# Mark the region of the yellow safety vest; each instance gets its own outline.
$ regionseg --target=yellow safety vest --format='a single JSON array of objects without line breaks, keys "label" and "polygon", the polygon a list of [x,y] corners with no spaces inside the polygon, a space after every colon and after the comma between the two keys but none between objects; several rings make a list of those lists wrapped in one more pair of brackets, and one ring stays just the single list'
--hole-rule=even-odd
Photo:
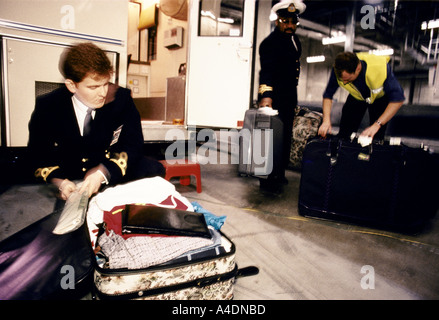
[{"label": "yellow safety vest", "polygon": [[342,80],[337,77],[338,84],[343,88],[347,90],[354,98],[361,101],[365,101],[370,104],[374,102],[376,98],[381,98],[385,93],[383,87],[384,82],[387,77],[387,64],[391,58],[388,56],[379,56],[371,54],[365,53],[357,53],[357,57],[361,60],[365,61],[367,65],[366,73],[365,78],[366,84],[370,89],[371,92],[370,97],[364,98],[361,94],[359,90],[351,83],[344,84]]}]

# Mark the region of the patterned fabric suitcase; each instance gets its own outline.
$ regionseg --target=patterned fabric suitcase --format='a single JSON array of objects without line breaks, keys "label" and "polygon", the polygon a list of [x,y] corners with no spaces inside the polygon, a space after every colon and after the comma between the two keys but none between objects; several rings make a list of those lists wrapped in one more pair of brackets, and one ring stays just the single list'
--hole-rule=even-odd
[{"label": "patterned fabric suitcase", "polygon": [[129,299],[152,300],[229,300],[233,298],[233,289],[236,278],[240,276],[247,276],[257,274],[259,270],[255,267],[239,268],[235,262],[235,245],[223,234],[223,240],[226,247],[226,252],[220,255],[182,263],[159,265],[143,269],[134,270],[124,269],[108,269],[96,266],[94,277],[95,293],[98,299]]},{"label": "patterned fabric suitcase", "polygon": [[[258,274],[257,267],[238,269],[235,259],[235,244],[221,232],[211,227],[212,240],[195,237],[165,237],[161,235],[149,236],[122,233],[122,214],[125,204],[152,205],[183,210],[189,209],[192,205],[176,191],[174,186],[166,180],[156,177],[109,189],[93,198],[89,205],[87,221],[92,243],[97,259],[94,275],[94,295],[99,299],[207,299],[211,300],[218,299],[224,300],[233,298],[233,285],[237,277]],[[185,251],[196,242],[200,247]],[[178,243],[184,242],[184,250],[179,251]],[[213,245],[198,244],[211,241]]]},{"label": "patterned fabric suitcase", "polygon": [[313,137],[317,136],[319,126],[322,123],[323,117],[322,113],[311,110],[305,107],[298,106],[295,111],[295,116],[293,124],[292,137],[290,157],[290,165],[295,169],[300,170],[302,161],[303,151],[305,147],[307,142]]}]

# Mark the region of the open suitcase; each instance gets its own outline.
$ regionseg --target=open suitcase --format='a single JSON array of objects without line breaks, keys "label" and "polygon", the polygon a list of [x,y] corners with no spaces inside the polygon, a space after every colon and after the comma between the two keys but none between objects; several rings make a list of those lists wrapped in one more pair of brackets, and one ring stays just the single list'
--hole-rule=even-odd
[{"label": "open suitcase", "polygon": [[258,274],[257,267],[238,268],[235,262],[235,246],[226,236],[222,234],[225,251],[219,254],[214,254],[190,260],[173,262],[139,269],[111,269],[97,266],[94,275],[94,294],[99,299],[129,299],[152,300],[229,300],[233,298],[234,283],[238,277]]},{"label": "open suitcase", "polygon": [[302,172],[299,193],[299,215],[335,220],[341,220],[406,233],[412,233],[419,232],[436,213],[439,202],[437,198],[438,190],[437,181],[439,169],[437,159],[434,155],[421,148],[412,148],[402,145],[392,145],[388,142],[379,143],[375,142],[363,148],[356,140],[349,141],[333,137],[325,140],[317,138],[308,142],[304,151],[302,163]]},{"label": "open suitcase", "polygon": [[242,175],[248,175],[262,177],[266,177],[280,166],[275,165],[282,162],[283,123],[277,115],[271,114],[273,110],[265,111],[262,109],[250,109],[245,112],[243,128],[240,133],[239,148],[239,159],[238,172]]},{"label": "open suitcase", "polygon": [[[97,263],[94,273],[94,296],[98,299],[146,299],[167,300],[171,299],[184,300],[190,299],[205,300],[225,300],[233,298],[233,288],[237,277],[248,276],[257,274],[259,270],[255,267],[250,267],[239,269],[235,261],[235,244],[220,231],[210,228],[214,241],[213,245],[193,250],[186,254],[180,255],[174,252],[179,244],[178,240],[186,237],[175,237],[165,238],[160,235],[156,237],[139,234],[124,234],[122,230],[122,215],[125,205],[131,203],[148,206],[152,205],[182,210],[186,210],[189,204],[186,199],[174,190],[170,192],[165,191],[161,197],[157,192],[163,185],[165,189],[173,185],[161,178],[153,178],[155,183],[142,185],[142,180],[131,184],[135,190],[144,190],[144,194],[148,195],[148,186],[152,186],[156,191],[154,196],[158,202],[150,201],[140,201],[138,197],[122,200],[127,203],[115,205],[113,192],[123,196],[124,190],[128,185],[115,188],[99,195],[89,204],[89,217],[93,218],[93,210],[98,207],[103,209],[103,225],[95,225],[89,221],[89,227],[91,234],[96,234],[96,226],[99,230],[96,237],[91,236],[97,258]],[[153,249],[137,251],[141,248],[162,248],[166,254],[173,254],[177,257],[169,256],[163,259],[162,254],[158,257],[154,255]],[[189,237],[189,242],[200,242],[207,239],[196,237]],[[112,202],[105,207],[101,201],[104,196]],[[108,247],[108,244],[113,245],[114,241],[121,243],[123,247]],[[151,256],[138,257],[146,251],[152,251]],[[163,244],[166,240],[170,243]],[[177,241],[172,243],[173,238]],[[136,244],[131,248],[132,243]]]},{"label": "open suitcase", "polygon": [[[0,242],[0,300],[51,300],[55,299],[74,300],[91,297],[129,299],[143,297],[158,299],[231,299],[233,295],[233,283],[238,276],[258,274],[258,269],[254,267],[238,269],[235,262],[235,246],[227,237],[220,233],[222,246],[187,256],[182,256],[149,268],[125,270],[123,269],[111,270],[100,264],[101,257],[95,247],[98,228],[95,223],[100,220],[100,208],[114,207],[111,201],[131,203],[142,203],[141,199],[147,199],[153,205],[185,209],[190,203],[176,191],[174,186],[165,180],[158,178],[145,179],[108,189],[91,199],[87,216],[87,222],[75,231],[60,235],[52,233],[62,214],[62,207],[56,208],[54,212]],[[99,203],[99,209],[94,205],[107,196],[111,200],[109,204],[104,201]],[[116,218],[110,210],[109,217]]]}]

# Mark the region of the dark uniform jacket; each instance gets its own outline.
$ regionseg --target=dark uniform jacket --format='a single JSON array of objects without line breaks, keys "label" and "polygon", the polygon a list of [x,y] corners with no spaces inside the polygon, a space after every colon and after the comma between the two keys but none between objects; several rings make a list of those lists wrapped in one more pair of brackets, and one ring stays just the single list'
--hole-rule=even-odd
[{"label": "dark uniform jacket", "polygon": [[[288,167],[291,144],[293,122],[297,103],[297,88],[300,71],[301,44],[297,35],[292,35],[284,34],[276,28],[268,37],[264,39],[259,48],[260,60],[261,66],[259,84],[259,100],[266,97],[272,98],[272,108],[278,110],[280,118],[283,124],[282,158],[283,168]],[[274,176],[284,174],[276,172],[272,172]],[[281,170],[281,167],[276,170]],[[293,36],[294,42],[292,41]]]},{"label": "dark uniform jacket", "polygon": [[278,110],[281,114],[287,111],[293,112],[297,102],[297,88],[300,71],[301,44],[298,36],[294,34],[294,41],[296,45],[294,45],[290,35],[284,34],[276,28],[261,44],[259,49],[261,69],[259,83],[259,98],[269,97],[273,99],[273,108]]},{"label": "dark uniform jacket", "polygon": [[104,106],[96,110],[90,135],[86,138],[81,136],[72,101],[72,94],[67,88],[63,87],[37,99],[35,108],[29,123],[29,136],[28,147],[36,176],[48,182],[52,178],[59,178],[72,180],[83,179],[87,170],[103,163],[110,175],[108,180],[112,183],[116,183],[124,176],[131,166],[135,166],[142,155],[143,139],[140,116],[135,106],[129,90],[110,84],[106,101]]}]

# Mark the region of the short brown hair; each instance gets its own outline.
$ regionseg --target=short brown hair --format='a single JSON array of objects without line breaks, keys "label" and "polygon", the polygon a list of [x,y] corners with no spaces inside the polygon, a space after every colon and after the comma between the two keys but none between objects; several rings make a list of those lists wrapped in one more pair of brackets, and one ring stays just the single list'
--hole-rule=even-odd
[{"label": "short brown hair", "polygon": [[81,82],[88,74],[95,74],[99,76],[111,76],[113,69],[110,61],[104,51],[92,43],[81,43],[67,49],[64,53],[60,61],[60,68],[63,75],[66,79],[69,79],[77,83]]},{"label": "short brown hair", "polygon": [[356,54],[351,52],[340,52],[336,57],[334,63],[334,70],[338,78],[339,77],[340,77],[342,72],[345,71],[348,73],[353,73],[355,72],[359,62],[359,60]]}]

